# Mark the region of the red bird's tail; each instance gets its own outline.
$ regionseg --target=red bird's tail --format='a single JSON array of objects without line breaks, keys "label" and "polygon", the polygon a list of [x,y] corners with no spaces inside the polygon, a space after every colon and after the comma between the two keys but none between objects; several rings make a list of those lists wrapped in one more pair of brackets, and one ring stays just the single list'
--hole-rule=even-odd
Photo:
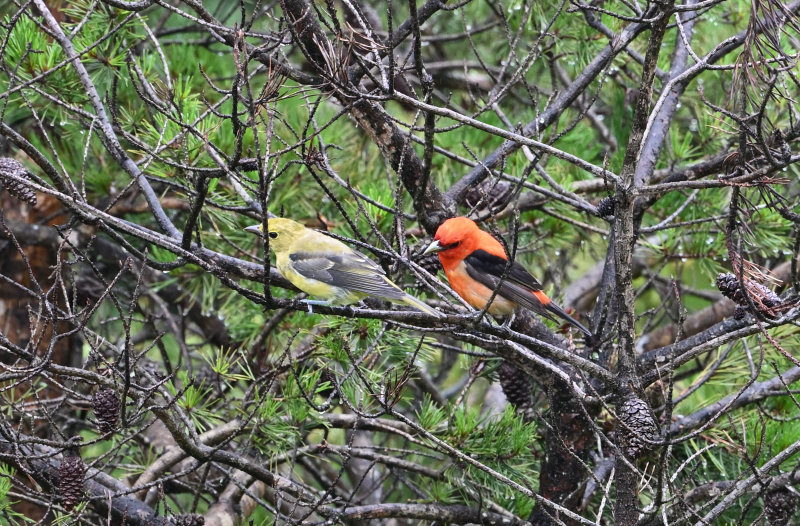
[{"label": "red bird's tail", "polygon": [[567,313],[548,298],[548,302],[543,302],[546,309],[574,326],[583,332],[589,339],[594,339],[594,336],[591,331]]}]

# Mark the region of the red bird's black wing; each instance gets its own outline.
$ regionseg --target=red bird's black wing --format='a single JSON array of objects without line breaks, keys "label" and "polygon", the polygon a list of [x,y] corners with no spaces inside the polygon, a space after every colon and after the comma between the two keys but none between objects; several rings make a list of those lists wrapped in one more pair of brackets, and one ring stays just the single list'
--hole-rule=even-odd
[{"label": "red bird's black wing", "polygon": [[[497,290],[498,295],[515,302],[539,314],[549,317],[544,306],[533,293],[542,289],[541,285],[523,266],[516,262],[512,262],[506,273],[506,267],[508,263],[507,259],[494,255],[484,250],[480,249],[474,251],[464,259],[466,271],[470,277],[492,290]],[[505,277],[498,290],[498,285],[505,272]]]},{"label": "red bird's black wing", "polygon": [[[572,324],[591,338],[595,338],[588,329],[555,304],[543,293],[541,285],[523,266],[516,262],[512,262],[510,268],[506,271],[508,260],[480,249],[474,251],[464,259],[466,271],[470,277],[492,290],[497,290],[499,295],[512,301],[536,313],[555,321],[549,313],[553,313]],[[500,281],[505,272],[505,278],[500,285]]]}]

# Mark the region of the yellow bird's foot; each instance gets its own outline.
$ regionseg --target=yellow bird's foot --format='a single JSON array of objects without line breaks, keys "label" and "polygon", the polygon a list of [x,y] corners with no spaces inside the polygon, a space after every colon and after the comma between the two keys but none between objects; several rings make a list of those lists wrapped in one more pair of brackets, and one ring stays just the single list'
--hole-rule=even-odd
[{"label": "yellow bird's foot", "polygon": [[503,329],[504,328],[509,328],[510,330],[511,325],[515,319],[515,312],[511,312],[506,318],[502,324]]},{"label": "yellow bird's foot", "polygon": [[300,302],[307,304],[308,312],[309,314],[313,314],[313,305],[329,306],[330,302],[322,300],[301,299]]}]

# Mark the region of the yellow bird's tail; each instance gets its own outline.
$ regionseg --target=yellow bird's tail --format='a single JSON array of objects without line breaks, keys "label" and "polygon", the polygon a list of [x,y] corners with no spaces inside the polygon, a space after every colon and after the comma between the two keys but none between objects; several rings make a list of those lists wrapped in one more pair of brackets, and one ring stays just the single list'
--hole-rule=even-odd
[{"label": "yellow bird's tail", "polygon": [[420,300],[406,293],[404,297],[400,301],[421,311],[434,316],[438,318],[443,316],[443,314],[435,309],[429,306]]}]

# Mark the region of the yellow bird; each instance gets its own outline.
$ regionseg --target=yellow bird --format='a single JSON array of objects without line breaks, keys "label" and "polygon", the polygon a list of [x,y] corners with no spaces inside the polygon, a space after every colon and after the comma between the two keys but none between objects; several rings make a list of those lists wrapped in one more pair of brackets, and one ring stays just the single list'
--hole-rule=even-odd
[{"label": "yellow bird", "polygon": [[[404,303],[426,313],[439,317],[441,313],[405,292],[387,278],[382,268],[372,260],[336,239],[305,227],[293,220],[282,218],[270,218],[267,225],[270,248],[276,253],[276,266],[281,275],[301,290],[325,301],[302,300],[310,306],[315,304],[328,305],[345,305],[358,302],[367,297],[374,297],[396,303]],[[246,227],[245,230],[263,235],[262,224]]]}]

